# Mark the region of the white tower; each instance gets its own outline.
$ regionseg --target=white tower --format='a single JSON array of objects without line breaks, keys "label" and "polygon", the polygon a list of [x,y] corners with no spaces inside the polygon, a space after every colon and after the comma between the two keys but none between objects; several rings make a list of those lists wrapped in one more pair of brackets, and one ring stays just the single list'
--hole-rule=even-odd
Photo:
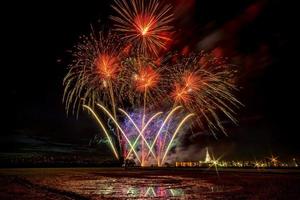
[{"label": "white tower", "polygon": [[208,147],[206,147],[206,155],[204,163],[205,162],[206,163],[210,163],[211,162],[211,158],[208,151]]}]

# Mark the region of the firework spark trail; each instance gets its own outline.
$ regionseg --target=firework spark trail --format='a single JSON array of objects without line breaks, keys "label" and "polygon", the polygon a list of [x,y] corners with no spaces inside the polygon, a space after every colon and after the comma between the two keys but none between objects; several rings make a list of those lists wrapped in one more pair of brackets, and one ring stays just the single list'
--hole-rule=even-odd
[{"label": "firework spark trail", "polygon": [[93,115],[96,120],[104,132],[109,142],[111,148],[117,160],[118,158],[119,160],[119,157],[115,147],[108,133],[108,132],[103,124],[97,115],[89,106],[85,105],[83,105],[83,107],[88,109]]},{"label": "firework spark trail", "polygon": [[[162,156],[162,152],[163,148],[165,145],[166,139],[167,141],[167,135],[168,137],[167,131],[164,135],[164,136],[161,142],[160,143],[159,149],[158,153],[160,158]],[[166,127],[166,131],[170,130],[169,129],[171,120],[169,121],[168,122]],[[176,108],[176,107],[176,103],[174,103],[172,107],[172,108]],[[182,108],[181,107],[183,106],[177,106],[178,107]],[[159,159],[158,161],[158,167],[159,165]]]},{"label": "firework spark trail", "polygon": [[[169,132],[166,132],[160,142],[159,153],[158,151],[159,154],[160,159],[162,156],[163,149],[167,140],[168,134],[167,133]],[[166,129],[167,130],[169,130],[170,123],[168,123]],[[158,161],[158,167],[160,164],[158,159]]]},{"label": "firework spark trail", "polygon": [[[112,107],[113,113],[114,118],[117,118],[116,109],[116,105],[113,91],[113,87],[111,83],[111,81],[109,81],[109,91],[112,103]],[[124,149],[123,149],[122,145],[123,143],[122,138],[120,134],[118,129],[116,130],[119,143],[121,153],[120,151],[120,155],[122,155],[122,152],[126,150]]]},{"label": "firework spark trail", "polygon": [[[155,155],[152,151],[147,141],[145,140],[144,139],[143,132],[141,135],[143,139],[142,142],[141,148],[142,166],[144,166],[145,158],[145,154],[144,149],[145,149],[144,145],[145,141],[147,145],[152,154],[155,156]],[[147,88],[145,85],[144,96],[144,102],[143,109],[142,124],[142,129],[144,129],[145,118],[146,114],[146,110],[147,94]]]},{"label": "firework spark trail", "polygon": [[[119,109],[131,122],[134,126],[136,130],[137,130],[139,134],[135,140],[133,144],[133,147],[135,147],[135,146],[141,136],[142,138],[145,142],[146,143],[149,150],[149,152],[150,154],[151,152],[155,159],[156,157],[156,155],[155,154],[150,147],[149,143],[147,141],[143,135],[144,131],[146,130],[148,126],[152,121],[152,120],[156,118],[157,116],[162,114],[162,112],[159,112],[154,115],[150,118],[142,129],[143,130],[140,130],[134,121],[127,112],[122,109],[119,108]],[[131,148],[126,157],[127,158],[128,158],[132,151],[132,149]]]},{"label": "firework spark trail", "polygon": [[134,153],[139,162],[141,163],[141,159],[140,161],[139,157],[137,153],[134,149],[130,141],[123,130],[120,126],[119,124],[109,111],[103,106],[101,104],[97,104],[97,106],[99,106],[113,121],[119,130],[120,130],[127,142]]},{"label": "firework spark trail", "polygon": [[[164,120],[161,126],[160,127],[160,128],[156,134],[156,135],[152,143],[150,148],[153,149],[159,136],[165,125],[169,120],[175,112],[176,111],[180,108],[182,107],[180,106],[176,106],[178,107],[173,108],[168,114],[166,118]],[[147,157],[151,154],[149,153],[148,153]]]},{"label": "firework spark trail", "polygon": [[[133,145],[134,148],[135,146],[141,136],[145,142],[146,142],[149,149],[149,155],[151,152],[155,159],[156,157],[156,156],[153,151],[150,147],[149,143],[146,140],[143,135],[144,131],[146,130],[148,126],[154,118],[163,113],[161,112],[159,112],[155,114],[155,115],[151,117],[143,128],[142,131],[140,131],[136,124],[132,119],[125,111],[121,110],[121,112],[123,112],[130,120],[135,127],[136,129],[139,133],[139,134],[135,141]],[[126,157],[127,158],[128,158],[132,150],[130,150]]]},{"label": "firework spark trail", "polygon": [[166,149],[163,157],[159,165],[160,167],[164,162],[165,158],[169,151],[174,139],[184,123],[190,118],[196,114],[191,113],[193,114],[188,114],[179,124],[172,137]]}]

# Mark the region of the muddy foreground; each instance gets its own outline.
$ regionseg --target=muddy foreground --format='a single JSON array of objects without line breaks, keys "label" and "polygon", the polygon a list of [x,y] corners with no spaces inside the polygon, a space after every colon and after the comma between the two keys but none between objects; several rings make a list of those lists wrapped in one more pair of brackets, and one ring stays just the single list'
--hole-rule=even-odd
[{"label": "muddy foreground", "polygon": [[264,199],[300,199],[300,173],[296,171],[286,171],[282,170],[276,171],[238,170],[233,170],[221,171],[217,174],[214,170],[191,170],[169,169],[159,170],[143,169],[132,169],[126,170],[119,168],[108,169],[106,168],[40,168],[36,169],[0,169],[0,200],[13,199],[28,200],[41,199],[45,200],[84,199],[183,199]]}]

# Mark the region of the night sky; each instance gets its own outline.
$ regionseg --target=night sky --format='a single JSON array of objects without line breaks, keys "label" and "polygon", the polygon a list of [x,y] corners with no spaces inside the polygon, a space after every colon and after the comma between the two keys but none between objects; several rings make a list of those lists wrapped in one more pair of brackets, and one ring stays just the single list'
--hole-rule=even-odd
[{"label": "night sky", "polygon": [[[282,159],[289,159],[300,155],[297,115],[298,102],[296,83],[297,57],[293,56],[291,45],[295,43],[292,37],[293,23],[285,3],[278,1],[259,1],[247,0],[243,1],[189,0],[182,0],[170,1],[176,9],[176,23],[180,40],[178,44],[179,49],[188,48],[192,50],[201,49],[212,51],[217,54],[228,56],[239,66],[241,72],[239,81],[240,89],[238,96],[245,106],[238,113],[240,121],[239,126],[228,125],[228,137],[220,135],[217,141],[212,136],[191,137],[186,139],[181,147],[188,155],[192,152],[200,152],[193,159],[201,158],[200,153],[203,147],[209,146],[216,156],[226,152],[226,158],[231,159],[245,159],[262,158],[277,154]],[[7,102],[3,105],[5,112],[5,131],[1,131],[0,146],[1,155],[5,156],[20,153],[62,152],[68,154],[77,154],[84,153],[88,155],[96,152],[109,158],[110,154],[106,148],[101,148],[97,151],[92,151],[88,145],[89,141],[97,132],[97,124],[86,113],[82,113],[78,120],[73,116],[67,117],[62,102],[62,80],[67,71],[67,65],[70,61],[70,55],[69,51],[78,41],[79,36],[90,32],[91,27],[109,26],[109,15],[113,13],[110,5],[112,1],[87,1],[64,3],[57,1],[42,1],[38,3],[16,3],[7,6],[9,11],[4,18],[4,39],[6,51],[2,68],[6,70],[2,75],[4,92],[3,97]]]}]

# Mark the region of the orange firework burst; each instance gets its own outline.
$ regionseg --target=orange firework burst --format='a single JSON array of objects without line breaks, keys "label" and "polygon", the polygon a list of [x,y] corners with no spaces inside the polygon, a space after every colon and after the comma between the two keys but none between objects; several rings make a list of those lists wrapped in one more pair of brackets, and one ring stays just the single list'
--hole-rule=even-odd
[{"label": "orange firework burst", "polygon": [[[175,104],[184,106],[189,112],[198,113],[197,121],[201,126],[206,125],[213,133],[217,130],[221,130],[225,132],[219,116],[219,111],[235,123],[236,121],[234,117],[235,112],[233,111],[232,107],[238,107],[242,104],[232,94],[235,89],[232,78],[234,74],[233,66],[228,64],[225,59],[215,57],[210,54],[200,53],[202,54],[189,56],[184,58],[178,63],[174,67],[177,72],[171,73],[174,77],[172,78],[173,82],[173,88],[171,92],[171,96]],[[203,123],[204,120],[208,123]]]},{"label": "orange firework burst", "polygon": [[167,66],[165,64],[166,60],[161,58],[159,65],[157,64],[157,60],[151,59],[147,57],[138,54],[138,55],[128,58],[124,61],[122,66],[124,70],[121,71],[122,83],[123,87],[119,89],[120,98],[125,98],[130,101],[132,105],[139,106],[143,104],[144,98],[144,94],[146,91],[147,101],[148,105],[152,105],[160,99],[167,95],[166,84],[167,80],[165,71]]},{"label": "orange firework burst", "polygon": [[187,73],[182,75],[182,81],[181,79],[180,83],[174,83],[174,89],[171,94],[171,95],[174,99],[176,103],[180,102],[187,103],[192,100],[192,94],[195,92],[200,92],[201,86],[201,78],[193,73],[187,72]]},{"label": "orange firework burst", "polygon": [[99,74],[102,78],[108,80],[115,80],[120,70],[120,63],[118,57],[111,55],[105,54],[100,54],[97,59],[96,57],[95,63],[96,67]]},{"label": "orange firework burst", "polygon": [[[96,103],[101,103],[109,107],[112,111],[115,118],[116,118],[116,107],[118,98],[116,97],[121,81],[122,77],[120,77],[121,66],[122,66],[120,62],[123,56],[122,51],[124,48],[118,36],[109,32],[107,33],[99,32],[99,35],[95,35],[94,32],[88,36],[83,36],[79,44],[75,46],[75,50],[73,52],[73,60],[68,73],[65,77],[64,82],[65,87],[63,101],[65,101],[67,113],[71,110],[78,115],[80,110],[84,105],[90,108],[94,107]],[[120,155],[123,150],[122,143],[123,143],[123,139],[119,131],[116,131],[118,148]]]},{"label": "orange firework burst", "polygon": [[117,87],[120,83],[119,76],[121,69],[120,58],[121,60],[123,46],[117,36],[111,33],[107,33],[99,32],[99,36],[93,33],[88,36],[83,36],[78,44],[73,51],[73,58],[74,58],[69,71],[64,80],[65,89],[64,94],[64,100],[66,103],[66,109],[67,111],[71,110],[78,113],[83,104],[93,107],[96,102],[101,102],[108,106],[116,103],[114,98]]},{"label": "orange firework burst", "polygon": [[159,80],[159,75],[152,67],[148,66],[140,69],[139,70],[137,74],[134,74],[134,78],[136,82],[136,86],[138,92],[139,91],[143,92],[148,90],[156,86]]},{"label": "orange firework burst", "polygon": [[171,93],[171,97],[173,98],[176,103],[181,103],[179,102],[188,103],[186,102],[190,101],[190,95],[188,91],[185,87],[183,87],[178,83],[174,83],[174,89]]},{"label": "orange firework burst", "polygon": [[188,73],[184,75],[182,76],[184,77],[182,77],[184,85],[189,92],[194,91],[196,91],[200,89],[201,83],[201,78],[198,76],[192,73]]},{"label": "orange firework burst", "polygon": [[170,37],[172,28],[169,24],[173,19],[173,15],[171,12],[171,5],[162,6],[157,0],[150,0],[146,2],[138,0],[133,0],[128,2],[125,0],[116,0],[114,5],[112,6],[114,10],[118,13],[118,16],[113,16],[111,17],[115,24],[115,30],[123,34],[123,38],[135,44],[140,52],[149,55],[153,55],[157,56],[161,49],[166,49],[167,43],[171,41]]}]

